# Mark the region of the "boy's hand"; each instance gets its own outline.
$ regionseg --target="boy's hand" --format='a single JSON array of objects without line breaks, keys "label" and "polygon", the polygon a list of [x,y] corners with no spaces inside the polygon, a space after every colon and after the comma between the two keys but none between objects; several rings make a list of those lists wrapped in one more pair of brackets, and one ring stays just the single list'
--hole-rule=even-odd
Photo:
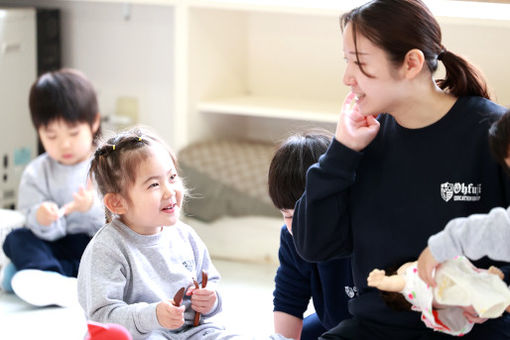
[{"label": "boy's hand", "polygon": [[86,188],[80,187],[78,192],[74,193],[73,196],[74,200],[66,205],[65,214],[67,215],[73,212],[87,212],[91,208],[94,201],[95,191],[92,182],[89,180]]},{"label": "boy's hand", "polygon": [[156,310],[157,319],[160,325],[168,329],[176,329],[180,327],[184,324],[184,314],[185,306],[183,305],[177,307],[173,305],[172,300],[162,301],[157,305]]},{"label": "boy's hand", "polygon": [[436,283],[433,277],[433,272],[435,268],[440,264],[433,256],[428,246],[422,252],[419,257],[417,263],[418,273],[420,278],[427,284],[432,287],[436,287]]},{"label": "boy's hand", "polygon": [[378,288],[385,278],[386,277],[385,272],[384,270],[377,269],[373,269],[370,273],[367,279],[368,286]]},{"label": "boy's hand", "polygon": [[59,218],[58,211],[59,210],[57,205],[53,202],[43,202],[39,207],[36,213],[36,219],[39,224],[45,226],[49,226]]},{"label": "boy's hand", "polygon": [[186,295],[191,295],[191,306],[193,310],[202,314],[206,314],[210,312],[214,306],[217,299],[217,296],[215,290],[211,290],[207,288],[194,288],[192,285],[187,291]]},{"label": "boy's hand", "polygon": [[379,130],[380,124],[373,115],[365,116],[361,113],[358,105],[357,104],[356,95],[352,92],[345,98],[336,128],[335,137],[338,141],[347,147],[355,151],[360,151],[370,144],[377,134]]}]

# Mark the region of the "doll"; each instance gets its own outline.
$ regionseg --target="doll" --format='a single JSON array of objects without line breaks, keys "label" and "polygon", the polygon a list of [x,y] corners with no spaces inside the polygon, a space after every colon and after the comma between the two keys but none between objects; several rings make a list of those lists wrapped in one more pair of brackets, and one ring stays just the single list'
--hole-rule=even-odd
[{"label": "doll", "polygon": [[488,271],[474,267],[466,257],[459,256],[442,264],[435,273],[436,287],[431,287],[419,278],[416,266],[417,262],[408,262],[399,267],[394,275],[387,276],[384,270],[374,269],[369,275],[367,280],[369,286],[377,288],[383,292],[383,297],[389,306],[395,308],[395,302],[399,301],[400,308],[422,312],[421,319],[429,328],[449,334],[460,336],[469,332],[473,328],[473,323],[469,322],[463,314],[465,308],[472,307],[481,318],[498,318],[510,304],[510,291],[502,279],[503,273],[498,269],[492,266]]}]

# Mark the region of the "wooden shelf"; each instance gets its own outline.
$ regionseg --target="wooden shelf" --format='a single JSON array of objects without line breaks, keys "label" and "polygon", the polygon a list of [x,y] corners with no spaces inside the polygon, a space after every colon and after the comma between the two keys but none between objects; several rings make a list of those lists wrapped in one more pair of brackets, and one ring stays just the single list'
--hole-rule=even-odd
[{"label": "wooden shelf", "polygon": [[336,123],[341,103],[337,102],[317,101],[310,101],[290,99],[253,96],[242,96],[240,97],[234,97],[203,101],[199,102],[197,106],[198,111],[204,113],[239,115],[257,117],[265,117],[285,119],[332,123]]}]

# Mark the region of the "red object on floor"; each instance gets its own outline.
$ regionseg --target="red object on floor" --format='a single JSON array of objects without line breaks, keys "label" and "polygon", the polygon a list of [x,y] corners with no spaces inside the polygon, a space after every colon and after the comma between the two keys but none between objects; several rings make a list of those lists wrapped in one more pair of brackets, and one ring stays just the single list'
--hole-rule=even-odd
[{"label": "red object on floor", "polygon": [[87,325],[89,333],[85,339],[86,340],[132,340],[131,336],[124,326],[116,324],[105,324],[91,321],[87,321]]}]

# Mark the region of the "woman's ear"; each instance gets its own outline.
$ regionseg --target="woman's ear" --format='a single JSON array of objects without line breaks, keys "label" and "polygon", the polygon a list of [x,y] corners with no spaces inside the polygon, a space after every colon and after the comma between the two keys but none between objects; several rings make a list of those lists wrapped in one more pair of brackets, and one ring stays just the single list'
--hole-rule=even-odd
[{"label": "woman's ear", "polygon": [[421,50],[417,49],[412,49],[407,52],[404,58],[403,67],[404,76],[408,79],[412,79],[416,77],[422,70],[424,66],[425,60],[424,54]]},{"label": "woman's ear", "polygon": [[99,111],[96,115],[96,116],[92,125],[92,134],[94,134],[98,131],[100,124],[100,116]]},{"label": "woman's ear", "polygon": [[127,204],[123,197],[119,194],[117,193],[108,193],[104,196],[103,200],[105,207],[110,211],[115,214],[120,215],[125,214],[127,210]]}]

